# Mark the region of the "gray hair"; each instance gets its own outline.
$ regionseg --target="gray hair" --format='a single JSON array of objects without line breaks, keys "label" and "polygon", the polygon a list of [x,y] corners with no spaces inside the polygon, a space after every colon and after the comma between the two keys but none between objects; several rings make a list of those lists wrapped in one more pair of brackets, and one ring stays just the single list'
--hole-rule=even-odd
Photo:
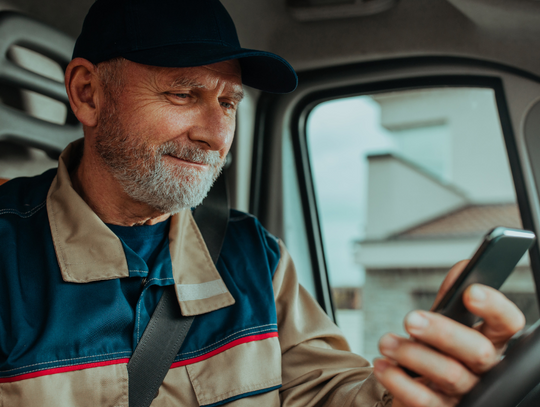
[{"label": "gray hair", "polygon": [[110,60],[101,62],[96,65],[96,73],[100,81],[102,82],[104,91],[108,97],[112,97],[114,100],[120,93],[125,83],[123,73],[124,64],[128,61],[122,57],[117,57]]}]

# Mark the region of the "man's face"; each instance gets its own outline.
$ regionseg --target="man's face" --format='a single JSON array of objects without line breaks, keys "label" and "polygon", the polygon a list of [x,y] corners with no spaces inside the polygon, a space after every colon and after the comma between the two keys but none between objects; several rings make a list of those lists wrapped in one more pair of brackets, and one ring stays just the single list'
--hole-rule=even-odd
[{"label": "man's face", "polygon": [[238,62],[233,60],[200,67],[186,68],[160,68],[125,62],[122,69],[123,85],[121,89],[105,89],[105,104],[101,106],[96,136],[96,150],[110,171],[133,200],[145,203],[164,213],[171,213],[200,204],[220,172],[233,139],[236,111],[242,96],[241,74]]}]

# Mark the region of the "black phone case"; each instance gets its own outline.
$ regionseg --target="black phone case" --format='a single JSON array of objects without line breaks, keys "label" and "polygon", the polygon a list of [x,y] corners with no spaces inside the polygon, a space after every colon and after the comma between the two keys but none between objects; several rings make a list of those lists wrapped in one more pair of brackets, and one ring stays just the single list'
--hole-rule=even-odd
[{"label": "black phone case", "polygon": [[462,299],[463,292],[472,284],[478,283],[499,289],[511,273],[519,261],[534,242],[534,233],[526,231],[499,227],[489,231],[480,247],[464,270],[450,289],[433,310],[467,326],[472,326],[478,319],[465,308]]}]

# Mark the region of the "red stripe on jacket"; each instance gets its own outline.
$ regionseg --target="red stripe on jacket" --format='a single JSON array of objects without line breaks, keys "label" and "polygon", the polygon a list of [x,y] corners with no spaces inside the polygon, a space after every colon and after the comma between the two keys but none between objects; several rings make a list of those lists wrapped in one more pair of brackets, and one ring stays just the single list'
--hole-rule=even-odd
[{"label": "red stripe on jacket", "polygon": [[270,333],[248,336],[237,339],[210,352],[206,354],[197,357],[184,360],[178,362],[174,362],[171,366],[171,368],[174,368],[187,365],[196,363],[202,361],[218,354],[238,345],[245,343],[258,341],[273,337],[278,337],[278,332],[270,332]]},{"label": "red stripe on jacket", "polygon": [[[0,378],[0,383],[6,383],[13,382],[49,375],[87,369],[118,364],[128,363],[130,358],[121,358],[112,360],[73,365],[41,370],[5,378]],[[243,337],[235,340],[208,353],[200,356],[176,362],[171,365],[171,368],[174,368],[199,362],[209,358],[241,344],[258,341],[278,336],[277,331],[268,333]]]}]

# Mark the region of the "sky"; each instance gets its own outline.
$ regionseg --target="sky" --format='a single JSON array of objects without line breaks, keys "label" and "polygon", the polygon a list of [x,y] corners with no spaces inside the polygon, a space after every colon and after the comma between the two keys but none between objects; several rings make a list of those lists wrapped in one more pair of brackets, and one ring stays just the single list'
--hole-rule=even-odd
[{"label": "sky", "polygon": [[372,153],[383,153],[397,149],[388,133],[380,124],[380,106],[368,96],[355,97],[325,102],[317,106],[310,114],[307,125],[307,139],[309,148],[326,258],[331,286],[358,286],[363,284],[364,273],[360,265],[354,263],[353,250],[353,242],[362,237],[366,221],[367,164],[366,155]]}]

